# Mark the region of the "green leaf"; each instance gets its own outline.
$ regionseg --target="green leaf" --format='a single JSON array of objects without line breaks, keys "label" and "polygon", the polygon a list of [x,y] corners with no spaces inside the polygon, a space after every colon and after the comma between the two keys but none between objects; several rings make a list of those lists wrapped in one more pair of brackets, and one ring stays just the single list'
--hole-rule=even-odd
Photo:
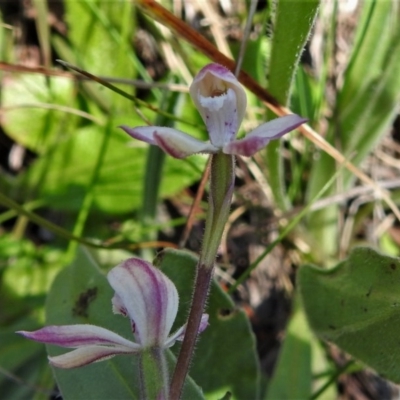
[{"label": "green leaf", "polygon": [[[397,26],[400,20],[395,2],[386,1],[382,2],[366,2],[363,10],[351,59],[345,74],[343,88],[338,99],[338,125],[337,130],[341,137],[343,150],[347,155],[356,152],[353,160],[354,164],[359,164],[374,147],[377,142],[388,130],[398,112],[398,104],[400,100],[400,31]],[[347,173],[346,183],[351,182],[351,175]]]},{"label": "green leaf", "polygon": [[[39,196],[55,208],[73,211],[79,210],[91,178],[101,144],[101,139],[104,134],[104,127],[91,125],[80,129],[67,138],[50,152],[36,161],[29,170],[26,179],[33,188],[36,182],[41,181]],[[115,128],[109,140],[108,147],[95,188],[94,203],[95,209],[114,214],[127,213],[141,205],[141,185],[145,162],[146,148],[142,143],[133,140],[121,130]],[[186,162],[168,157],[166,161],[161,189],[161,196],[171,196],[194,181],[199,178],[199,172]],[[205,164],[205,157],[199,156],[192,156],[191,161],[200,166]]]},{"label": "green leaf", "polygon": [[[301,54],[314,22],[315,17],[318,10],[319,0],[303,0],[299,1],[285,0],[279,0],[276,5],[271,52],[269,67],[269,80],[268,87],[271,92],[282,104],[286,104],[290,96],[291,85]],[[295,34],[288,34],[288,32],[295,32]]]},{"label": "green leaf", "polygon": [[[139,71],[144,80],[150,81],[148,74],[132,49],[132,39],[135,35],[134,29],[136,21],[133,3],[129,2],[114,3],[103,1],[81,0],[83,1],[66,0],[65,5],[65,18],[68,28],[68,40],[64,40],[58,36],[52,36],[52,44],[61,58],[96,75],[127,78],[136,78]],[[131,104],[119,95],[93,82],[82,82],[80,85],[86,94],[85,99],[93,100],[87,105],[92,108],[95,103],[103,112],[115,115],[118,109],[122,109],[126,112],[132,112]]]},{"label": "green leaf", "polygon": [[[130,323],[128,319],[112,313],[111,299],[114,293],[105,276],[101,271],[92,257],[85,251],[80,249],[74,262],[58,275],[49,293],[46,307],[47,325],[61,325],[82,323],[97,325],[111,330],[130,340],[133,340]],[[64,400],[95,399],[133,399],[140,398],[138,376],[138,357],[132,356],[117,356],[113,358],[80,368],[68,370],[54,369],[54,373]],[[202,397],[192,380],[185,386],[184,397],[192,399],[202,399]],[[54,356],[67,351],[55,346],[47,346],[49,355]],[[168,350],[167,355],[171,365],[173,359],[171,354]]]},{"label": "green leaf", "polygon": [[298,307],[292,316],[287,329],[285,339],[281,348],[278,362],[275,368],[273,377],[269,385],[266,400],[273,400],[278,399],[282,400],[299,399],[308,399],[311,395],[312,374],[311,361],[312,347],[311,349],[312,334],[308,326],[303,310]]},{"label": "green leaf", "polygon": [[[248,318],[242,310],[237,309],[232,301],[215,282],[213,282],[206,312],[209,314],[209,327],[201,334],[196,347],[195,355],[190,372],[190,375],[202,389],[206,398],[213,399],[222,398],[228,391],[232,393],[232,399],[257,399],[259,395],[258,391],[260,382],[258,359],[255,347],[255,342]],[[180,308],[178,317],[173,329],[177,328],[185,322],[191,300],[192,289],[198,257],[189,252],[167,249],[160,254],[157,262],[163,271],[170,277],[177,287],[180,297]],[[172,349],[177,354],[177,347]]]},{"label": "green leaf", "polygon": [[40,154],[45,152],[57,141],[61,140],[64,132],[76,122],[76,118],[71,117],[71,113],[80,113],[76,108],[73,92],[73,80],[61,77],[47,77],[37,74],[35,75],[17,75],[10,77],[2,89],[2,93],[4,112],[2,126],[8,136],[23,146]]},{"label": "green leaf", "polygon": [[377,0],[363,3],[362,13],[358,24],[351,57],[349,64],[345,72],[343,87],[340,94],[340,104],[344,111],[348,107],[352,108],[357,103],[355,99],[361,100],[366,88],[370,82],[379,78],[382,72],[381,66],[385,61],[387,49],[390,44],[392,35],[395,31],[396,27],[396,18],[395,9],[396,5],[391,1],[377,2]]},{"label": "green leaf", "polygon": [[[76,62],[83,68],[95,74],[109,76],[131,77],[139,66],[131,62],[137,58],[132,50],[130,41],[134,25],[132,17],[128,30],[124,25],[126,14],[133,16],[130,4],[125,2],[113,3],[104,1],[96,2],[89,0],[76,1],[68,0],[66,4],[66,20],[69,30],[68,38],[74,53],[75,59],[66,61]],[[109,96],[114,96],[110,91]]]},{"label": "green leaf", "polygon": [[[273,30],[273,34],[269,67],[268,73],[269,77],[268,82],[268,89],[282,104],[286,105],[290,97],[290,92],[294,75],[303,49],[314,22],[315,17],[318,9],[319,1],[315,0],[294,1],[290,0],[279,0],[276,6]],[[284,176],[282,152],[280,151],[281,141],[272,141],[268,146],[266,151],[269,170],[269,179],[275,199],[280,208],[287,209],[289,206],[287,197],[285,193]],[[272,112],[268,112],[268,118],[272,119],[274,116]],[[295,34],[288,34],[288,32],[295,32]]]},{"label": "green leaf", "polygon": [[334,343],[384,376],[398,383],[400,382],[400,349],[399,345],[400,315],[400,263],[399,259],[382,255],[369,248],[357,248],[351,254],[348,259],[329,270],[323,270],[313,266],[305,265],[299,270],[298,279],[302,298],[307,316],[311,326],[320,337]]},{"label": "green leaf", "polygon": [[[379,73],[372,77],[363,84],[357,94],[359,96],[352,99],[351,106],[345,102],[339,102],[339,131],[341,134],[343,148],[346,154],[356,151],[353,162],[358,165],[374,148],[377,142],[383,135],[387,133],[398,112],[398,105],[400,101],[400,29],[397,35],[393,35],[387,45],[384,59],[378,65]],[[347,171],[347,184],[349,184],[351,176]],[[377,64],[375,60],[372,65]]]}]

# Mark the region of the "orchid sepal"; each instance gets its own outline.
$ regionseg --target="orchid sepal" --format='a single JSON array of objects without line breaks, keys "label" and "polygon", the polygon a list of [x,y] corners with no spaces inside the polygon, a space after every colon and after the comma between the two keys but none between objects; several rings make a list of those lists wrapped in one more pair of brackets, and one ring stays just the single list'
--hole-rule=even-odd
[{"label": "orchid sepal", "polygon": [[77,324],[75,325],[53,326],[45,327],[33,332],[21,331],[16,332],[30,339],[41,342],[60,346],[68,348],[78,348],[90,345],[109,346],[116,346],[114,345],[129,347],[133,349],[140,349],[140,346],[107,329],[93,325],[87,324]]},{"label": "orchid sepal", "polygon": [[150,144],[158,146],[168,154],[175,158],[184,158],[191,155],[201,153],[215,153],[219,151],[219,149],[210,143],[199,140],[181,131],[172,128],[157,126],[147,126],[132,128],[125,126],[121,126],[119,127],[132,137]]},{"label": "orchid sepal", "polygon": [[83,366],[95,362],[110,358],[118,354],[134,354],[141,351],[141,346],[136,343],[132,342],[113,332],[104,328],[98,327],[93,325],[77,324],[78,325],[55,326],[48,326],[33,332],[21,331],[16,332],[27,338],[40,342],[70,348],[76,348],[71,352],[62,355],[49,358],[50,363],[55,366],[61,368],[73,368]]},{"label": "orchid sepal", "polygon": [[48,357],[49,363],[55,367],[65,369],[70,369],[85,366],[95,362],[104,361],[120,354],[138,354],[140,350],[136,351],[122,346],[109,347],[99,346],[88,346],[83,348],[79,348],[67,353],[57,356]]},{"label": "orchid sepal", "polygon": [[[164,344],[166,348],[168,347],[172,347],[175,343],[177,341],[183,341],[184,336],[186,332],[186,328],[187,324],[183,325],[179,329],[169,336],[167,340]],[[200,326],[198,332],[198,334],[202,333],[207,327],[209,324],[209,315],[207,314],[203,314],[201,319]]]},{"label": "orchid sepal", "polygon": [[270,121],[259,126],[249,133],[242,139],[232,141],[223,147],[223,152],[227,154],[233,154],[250,157],[266,146],[271,140],[277,139],[301,125],[308,120],[295,114],[290,114]]}]

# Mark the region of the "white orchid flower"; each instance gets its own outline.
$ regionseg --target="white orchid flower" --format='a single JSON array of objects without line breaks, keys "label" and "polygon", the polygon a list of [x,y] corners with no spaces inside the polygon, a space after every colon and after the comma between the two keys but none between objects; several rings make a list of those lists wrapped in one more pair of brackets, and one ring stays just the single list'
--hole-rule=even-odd
[{"label": "white orchid flower", "polygon": [[202,69],[194,79],[190,88],[190,94],[207,128],[210,140],[206,142],[201,141],[181,131],[169,127],[153,126],[145,126],[132,128],[125,126],[120,126],[123,130],[136,139],[158,146],[170,155],[176,158],[184,158],[196,153],[215,153],[222,152],[226,154],[246,156],[251,156],[264,147],[272,140],[277,139],[304,123],[306,119],[294,114],[275,119],[261,125],[247,134],[243,139],[237,140],[236,137],[245,113],[247,104],[246,94],[242,86],[233,74],[226,68],[218,64],[209,64]]},{"label": "white orchid flower", "polygon": [[[74,368],[110,358],[118,354],[135,354],[152,347],[164,349],[171,347],[177,341],[183,340],[186,324],[178,329],[174,334],[170,335],[170,331],[177,314],[179,300],[176,288],[172,281],[156,267],[146,261],[136,258],[130,258],[111,270],[107,277],[110,284],[115,291],[112,303],[114,312],[121,314],[130,318],[135,341],[130,341],[107,329],[93,325],[85,324],[58,326],[49,326],[33,332],[22,331],[16,332],[28,338],[40,342],[76,349],[62,355],[48,358],[51,364],[60,368]],[[199,332],[203,331],[208,325],[208,314],[203,314]]]}]

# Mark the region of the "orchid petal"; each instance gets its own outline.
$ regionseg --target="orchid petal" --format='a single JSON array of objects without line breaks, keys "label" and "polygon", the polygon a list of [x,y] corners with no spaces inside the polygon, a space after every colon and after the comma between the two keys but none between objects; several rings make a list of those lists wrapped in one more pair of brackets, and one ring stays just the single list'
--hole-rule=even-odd
[{"label": "orchid petal", "polygon": [[110,284],[117,294],[119,304],[123,306],[135,327],[135,336],[141,347],[162,346],[168,335],[176,316],[178,308],[178,293],[173,283],[160,270],[143,260],[135,258],[131,258],[111,270],[108,274],[108,279]]},{"label": "orchid petal", "polygon": [[116,294],[115,293],[112,299],[112,309],[114,314],[119,314],[125,317],[128,315],[127,312],[127,311],[120,297]]},{"label": "orchid petal", "polygon": [[209,142],[205,142],[194,138],[193,137],[182,132],[171,128],[157,129],[154,135],[157,145],[161,148],[168,154],[175,158],[183,158],[198,153],[215,153],[219,151],[219,149]]},{"label": "orchid petal", "polygon": [[308,120],[303,118],[302,118],[297,115],[291,114],[268,122],[261,125],[249,133],[243,139],[234,141],[224,146],[223,152],[227,154],[236,154],[244,156],[251,156],[264,147],[272,140],[277,139],[296,128]]},{"label": "orchid petal", "polygon": [[269,138],[270,140],[279,138],[285,134],[293,130],[307,121],[307,119],[299,116],[295,114],[291,114],[281,117],[280,117],[266,123],[262,124],[255,129],[248,133],[246,137],[262,137]]},{"label": "orchid petal", "polygon": [[235,92],[229,88],[226,93],[212,97],[207,97],[199,95],[199,99],[205,118],[205,122],[209,135],[211,143],[218,148],[222,148],[225,144],[230,142],[235,139],[239,127],[238,123],[237,108],[237,104]]},{"label": "orchid petal", "polygon": [[77,348],[90,345],[109,346],[123,346],[132,350],[136,350],[141,349],[139,345],[126,339],[119,335],[105,328],[87,324],[79,324],[75,325],[55,326],[48,326],[33,332],[21,331],[16,332],[26,337],[39,342],[61,346],[69,348]]},{"label": "orchid petal", "polygon": [[142,126],[133,128],[127,127],[129,126],[121,125],[123,126],[118,126],[132,137],[138,140],[148,143],[152,145],[156,145],[156,143],[154,137],[154,133],[157,129],[159,127],[151,126]]},{"label": "orchid petal", "polygon": [[122,346],[107,347],[101,346],[86,346],[61,355],[52,357],[48,357],[50,364],[56,367],[61,368],[67,369],[79,367],[87,365],[91,363],[105,360],[110,358],[118,354],[131,354],[137,352],[128,347]]},{"label": "orchid petal", "polygon": [[[168,337],[164,344],[164,348],[168,348],[174,345],[176,341],[182,341],[184,337],[186,330],[186,328],[187,324],[182,325],[178,330]],[[207,314],[203,314],[201,320],[198,332],[198,334],[202,333],[207,327],[209,325],[208,321],[209,319],[209,315]]]},{"label": "orchid petal", "polygon": [[206,116],[207,110],[203,108],[201,101],[201,97],[215,97],[227,92],[229,88],[234,91],[237,104],[236,110],[237,114],[237,127],[239,127],[243,119],[247,104],[247,100],[245,92],[242,86],[237,79],[228,69],[221,65],[217,64],[209,64],[202,69],[195,77],[189,89],[191,97],[207,126]]},{"label": "orchid petal", "polygon": [[172,128],[156,126],[150,126],[131,128],[124,126],[120,126],[124,131],[134,138],[143,141],[152,145],[156,145],[163,149],[168,154],[176,158],[183,158],[196,153],[214,153],[218,151],[218,149],[210,143],[201,141],[181,131]]}]

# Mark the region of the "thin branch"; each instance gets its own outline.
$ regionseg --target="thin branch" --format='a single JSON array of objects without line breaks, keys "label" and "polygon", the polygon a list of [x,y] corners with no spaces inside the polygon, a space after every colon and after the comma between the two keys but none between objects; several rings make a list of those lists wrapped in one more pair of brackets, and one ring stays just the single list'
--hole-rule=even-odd
[{"label": "thin branch", "polygon": [[253,17],[255,13],[258,1],[259,0],[251,0],[251,2],[249,12],[247,19],[246,24],[243,35],[243,38],[241,42],[239,54],[236,63],[236,65],[234,73],[236,77],[239,75],[244,57],[247,44],[250,34],[253,18]]}]

